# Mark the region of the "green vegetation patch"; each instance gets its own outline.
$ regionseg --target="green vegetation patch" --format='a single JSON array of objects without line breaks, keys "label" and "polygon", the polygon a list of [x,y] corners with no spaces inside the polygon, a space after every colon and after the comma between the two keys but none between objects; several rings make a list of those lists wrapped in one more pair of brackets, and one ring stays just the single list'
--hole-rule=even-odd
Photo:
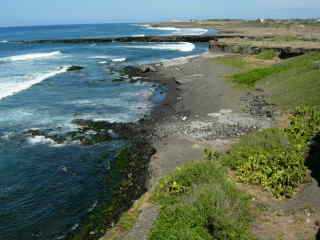
[{"label": "green vegetation patch", "polygon": [[271,101],[286,109],[292,109],[297,106],[304,105],[317,106],[320,102],[320,63],[320,53],[313,53],[291,59],[286,61],[288,67],[286,70],[276,74],[273,74],[268,77],[263,79],[257,83],[257,87],[262,88],[271,93]]},{"label": "green vegetation patch", "polygon": [[258,53],[256,57],[259,59],[266,60],[271,60],[278,56],[278,52],[274,50],[270,49],[271,50],[264,50],[259,53],[259,55]]},{"label": "green vegetation patch", "polygon": [[276,103],[279,99],[280,104],[287,106],[295,106],[305,104],[312,104],[319,103],[320,97],[318,93],[320,86],[319,76],[320,72],[320,67],[317,67],[317,63],[320,59],[320,53],[311,53],[305,55],[289,59],[282,62],[281,63],[266,67],[261,67],[238,73],[232,75],[231,78],[235,83],[246,86],[251,87],[255,86],[259,82],[260,85],[271,91],[276,96],[275,101]]},{"label": "green vegetation patch", "polygon": [[214,160],[197,162],[187,165],[161,181],[155,193],[155,201],[160,204],[161,208],[159,217],[155,223],[150,235],[150,240],[185,239],[195,240],[228,239],[232,240],[245,239],[253,239],[249,232],[249,227],[251,220],[249,210],[249,198],[245,194],[238,192],[232,182],[227,178],[226,169]]},{"label": "green vegetation patch", "polygon": [[287,64],[283,63],[282,64],[278,64],[268,67],[258,68],[250,70],[246,72],[237,73],[231,76],[232,79],[235,83],[245,85],[250,87],[254,86],[256,82],[260,80],[270,76],[274,74],[280,73],[288,70],[291,67]]},{"label": "green vegetation patch", "polygon": [[251,134],[242,138],[239,143],[235,145],[229,153],[223,157],[224,162],[235,170],[240,181],[248,183],[260,185],[265,189],[271,192],[274,196],[279,198],[284,197],[291,197],[298,186],[304,182],[306,174],[305,157],[309,147],[309,143],[314,135],[320,131],[320,112],[314,108],[308,107],[299,107],[290,120],[290,126],[285,129],[269,129],[259,132]]}]

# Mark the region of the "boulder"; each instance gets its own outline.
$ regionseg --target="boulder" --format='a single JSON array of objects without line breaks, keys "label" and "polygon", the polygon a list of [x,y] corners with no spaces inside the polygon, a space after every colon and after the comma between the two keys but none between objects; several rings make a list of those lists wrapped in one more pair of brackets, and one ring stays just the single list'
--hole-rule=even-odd
[{"label": "boulder", "polygon": [[66,70],[69,72],[74,71],[79,71],[85,68],[81,66],[77,66],[75,65],[70,67]]}]

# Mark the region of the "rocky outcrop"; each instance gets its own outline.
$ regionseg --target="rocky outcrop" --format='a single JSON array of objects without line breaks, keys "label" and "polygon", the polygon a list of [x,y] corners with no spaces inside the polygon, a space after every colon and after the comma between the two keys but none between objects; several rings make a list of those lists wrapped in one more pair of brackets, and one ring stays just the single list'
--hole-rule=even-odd
[{"label": "rocky outcrop", "polygon": [[56,144],[70,144],[75,142],[79,143],[83,145],[93,145],[98,143],[105,142],[120,138],[129,140],[134,138],[137,136],[147,136],[148,131],[146,129],[143,124],[137,123],[112,123],[105,121],[96,121],[88,120],[78,119],[71,122],[79,127],[76,130],[64,133],[58,133],[49,129],[48,130],[34,129],[30,129],[24,132],[25,136],[34,138],[35,137],[43,137],[46,139],[48,139]]},{"label": "rocky outcrop", "polygon": [[241,44],[231,44],[223,42],[221,42],[216,39],[217,40],[213,40],[209,41],[209,50],[212,52],[218,52],[233,53],[251,55],[258,54],[265,50],[273,50],[277,52],[278,52],[278,54],[279,58],[284,59],[302,55],[306,53],[318,51],[320,51],[320,49],[306,48],[283,47],[281,47],[258,46]]},{"label": "rocky outcrop", "polygon": [[130,77],[140,76],[146,73],[152,72],[156,72],[157,70],[154,66],[150,65],[142,65],[140,66],[127,66],[122,69],[122,73],[129,76]]}]

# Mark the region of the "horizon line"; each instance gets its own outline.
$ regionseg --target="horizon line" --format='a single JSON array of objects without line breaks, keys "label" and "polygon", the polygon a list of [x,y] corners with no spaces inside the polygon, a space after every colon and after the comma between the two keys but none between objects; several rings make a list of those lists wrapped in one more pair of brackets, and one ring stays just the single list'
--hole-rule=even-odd
[{"label": "horizon line", "polygon": [[[201,21],[210,21],[217,20],[215,21],[231,20],[229,21],[236,20],[249,21],[253,21],[260,18],[238,18],[234,17],[236,18],[208,18],[202,19],[198,18],[192,19],[180,19],[161,20],[155,21],[157,20],[149,21],[100,21],[89,23],[63,23],[41,24],[11,25],[7,25],[1,26],[0,24],[0,28],[10,28],[29,27],[47,27],[62,26],[66,26],[87,25],[93,25],[114,24],[139,24],[152,23],[173,22],[180,22]],[[265,18],[263,19],[270,20],[320,20],[320,16],[318,17],[307,17],[285,18]]]}]

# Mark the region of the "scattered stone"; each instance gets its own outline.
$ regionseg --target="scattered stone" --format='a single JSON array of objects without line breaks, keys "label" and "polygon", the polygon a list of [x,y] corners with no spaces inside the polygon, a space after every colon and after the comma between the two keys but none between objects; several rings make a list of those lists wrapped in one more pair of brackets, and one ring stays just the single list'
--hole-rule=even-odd
[{"label": "scattered stone", "polygon": [[244,102],[245,111],[252,115],[253,116],[262,117],[273,118],[275,114],[275,110],[274,105],[268,103],[264,95],[255,95],[251,93],[247,93],[247,95],[242,97],[241,96],[241,101]]}]

